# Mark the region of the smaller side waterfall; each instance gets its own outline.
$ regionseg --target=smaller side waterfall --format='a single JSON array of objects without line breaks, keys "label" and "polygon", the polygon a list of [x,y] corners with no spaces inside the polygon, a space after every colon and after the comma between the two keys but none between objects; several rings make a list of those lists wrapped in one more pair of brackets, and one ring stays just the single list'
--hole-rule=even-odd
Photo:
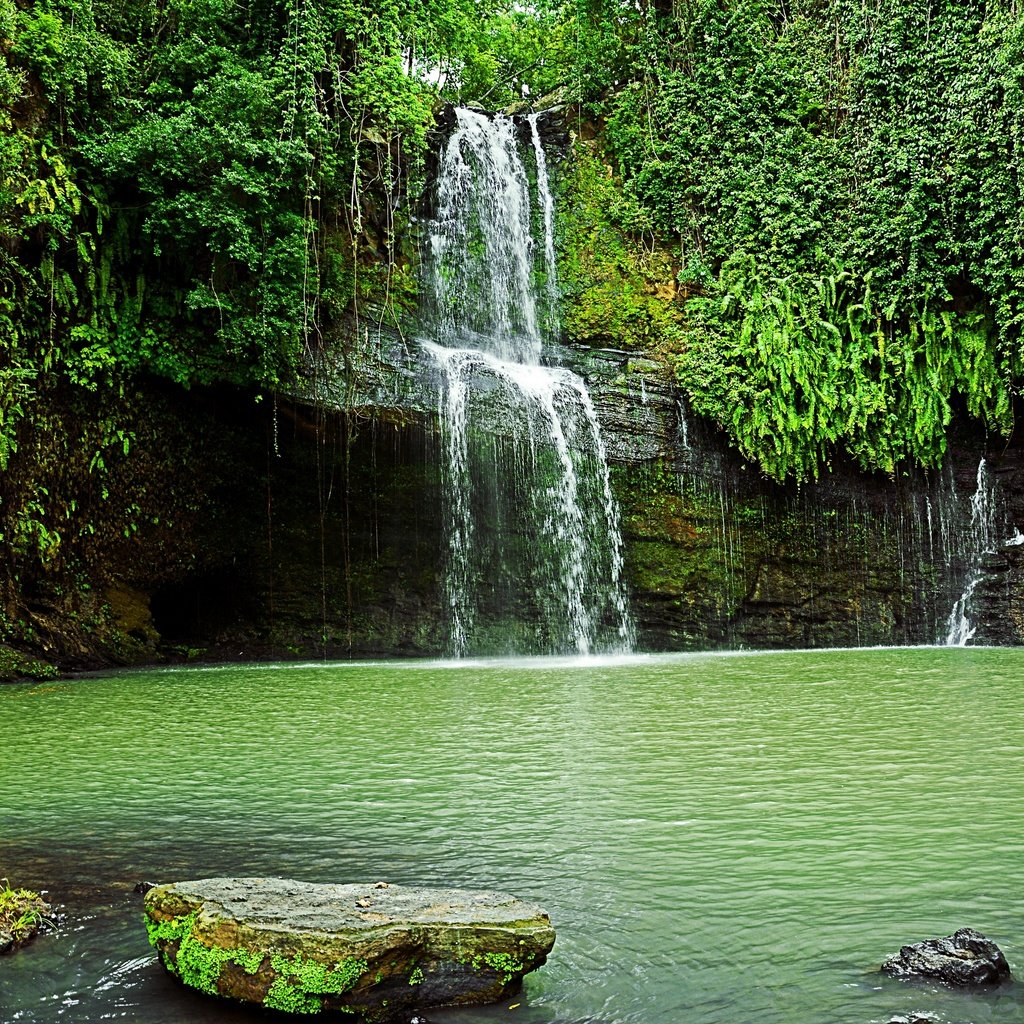
[{"label": "smaller side waterfall", "polygon": [[944,642],[948,646],[966,646],[975,634],[977,626],[971,622],[970,616],[974,592],[984,576],[982,561],[985,554],[993,550],[997,543],[996,503],[995,484],[993,475],[982,458],[979,463],[975,491],[971,499],[971,515],[967,547],[970,557],[970,570],[964,590],[950,612]]},{"label": "smaller side waterfall", "polygon": [[554,243],[554,201],[550,186],[546,158],[540,136],[538,125],[538,113],[532,113],[528,119],[530,128],[536,168],[538,202],[541,208],[544,245],[544,268],[545,280],[544,297],[546,304],[544,326],[549,332],[557,329],[558,290],[557,286],[556,257]]}]

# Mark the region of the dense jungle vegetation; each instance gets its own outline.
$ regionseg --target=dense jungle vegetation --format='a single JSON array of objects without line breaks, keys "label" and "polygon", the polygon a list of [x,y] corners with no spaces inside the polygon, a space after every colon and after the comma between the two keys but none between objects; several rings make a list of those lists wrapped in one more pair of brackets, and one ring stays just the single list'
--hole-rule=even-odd
[{"label": "dense jungle vegetation", "polygon": [[1020,370],[1022,299],[1021,141],[1024,124],[1024,23],[1015,3],[947,0],[743,0],[733,3],[678,2],[672,10],[648,7],[624,19],[609,5],[593,27],[599,40],[616,39],[619,49],[585,48],[606,58],[585,73],[605,86],[599,112],[608,121],[604,137],[623,190],[622,228],[678,244],[678,279],[687,298],[671,346],[695,408],[726,425],[744,453],[777,478],[813,475],[838,447],[846,449],[866,468],[892,471],[901,460],[937,465],[945,449],[945,430],[955,409],[1008,434]]},{"label": "dense jungle vegetation", "polygon": [[547,0],[528,5],[461,0],[0,0],[0,560],[8,611],[19,580],[67,568],[107,521],[126,534],[158,518],[116,474],[133,459],[141,423],[139,380],[163,379],[178,387],[227,382],[270,393],[310,351],[345,339],[353,313],[370,306],[398,317],[414,303],[416,284],[405,229],[427,174],[431,126],[444,100],[502,108],[523,96],[556,95],[583,140],[563,176],[561,251],[568,334],[580,339],[656,349],[673,362],[694,409],[722,424],[743,453],[772,477],[805,479],[843,452],[870,470],[940,463],[954,412],[1008,435],[1020,380],[1024,281],[1020,154],[1024,125],[1024,22],[1014,0]]}]

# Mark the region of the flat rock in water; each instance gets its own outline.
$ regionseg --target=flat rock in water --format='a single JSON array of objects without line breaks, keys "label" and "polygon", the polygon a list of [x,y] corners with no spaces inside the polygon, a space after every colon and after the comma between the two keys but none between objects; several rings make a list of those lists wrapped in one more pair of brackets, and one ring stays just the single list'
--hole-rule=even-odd
[{"label": "flat rock in water", "polygon": [[309,883],[275,878],[214,878],[155,886],[144,899],[148,934],[166,968],[184,983],[203,992],[296,1013],[343,1012],[375,1021],[408,1020],[410,1011],[494,1002],[516,993],[525,974],[543,965],[556,937],[546,912],[505,893],[410,887],[380,883],[346,885]]},{"label": "flat rock in water", "polygon": [[925,978],[938,980],[948,985],[961,987],[998,984],[1010,977],[1009,967],[1003,954],[996,944],[980,933],[964,927],[950,936],[903,946],[899,952],[886,960],[880,969],[885,973],[902,978]]}]

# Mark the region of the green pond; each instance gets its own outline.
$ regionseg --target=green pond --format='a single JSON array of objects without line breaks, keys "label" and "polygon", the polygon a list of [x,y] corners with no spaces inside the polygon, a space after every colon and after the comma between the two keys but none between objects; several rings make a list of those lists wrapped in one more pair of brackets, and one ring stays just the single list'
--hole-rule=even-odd
[{"label": "green pond", "polygon": [[517,1021],[521,1024],[866,1024],[917,1010],[946,1022],[1024,1022],[1024,983],[983,995],[884,979],[876,967],[902,944],[972,926],[1001,944],[1016,975],[1024,976],[1024,649],[880,649],[850,651],[490,661],[238,666],[165,670],[0,688],[0,877],[49,891],[66,916],[62,928],[0,964],[0,1022],[127,1020],[147,1024],[265,1021],[269,1018],[185,991],[163,973],[147,946],[135,881],[269,873],[316,881],[383,880],[511,891],[548,908],[559,936],[548,965],[528,978],[519,1005],[432,1013],[435,1024]]}]

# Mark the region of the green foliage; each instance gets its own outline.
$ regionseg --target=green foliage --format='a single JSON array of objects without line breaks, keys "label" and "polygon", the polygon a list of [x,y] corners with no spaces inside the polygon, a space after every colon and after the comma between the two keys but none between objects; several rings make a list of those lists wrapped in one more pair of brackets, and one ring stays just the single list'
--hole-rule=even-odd
[{"label": "green foliage", "polygon": [[526,973],[528,969],[527,965],[523,959],[506,953],[496,953],[495,952],[475,955],[470,962],[473,968],[477,970],[488,968],[502,975],[502,983],[507,984],[516,976]]},{"label": "green foliage", "polygon": [[[401,236],[425,177],[428,134],[442,92],[471,99],[492,91],[497,79],[472,84],[467,68],[490,62],[503,82],[539,53],[540,34],[500,58],[490,51],[512,40],[514,24],[531,22],[522,11],[464,0],[241,0],[40,0],[32,5],[0,0],[0,351],[0,600],[12,618],[18,594],[77,570],[95,553],[122,463],[135,458],[130,397],[137,374],[156,375],[184,386],[225,382],[273,390],[321,346],[349,344],[351,317],[367,307],[394,318],[415,303],[416,277]],[[139,503],[126,502],[117,532],[135,533]],[[83,411],[105,402],[115,412],[91,424]]]},{"label": "green foliage", "polygon": [[[367,298],[384,307],[411,283],[397,239],[423,181],[427,140],[441,83],[469,100],[496,91],[497,78],[473,82],[473,68],[490,66],[510,83],[543,49],[536,17],[497,5],[429,0],[257,0],[232,6],[217,0],[132,0],[42,0],[25,11],[0,0],[0,273],[0,334],[28,376],[44,371],[93,389],[141,368],[185,384],[220,380],[273,385],[292,372],[303,354],[337,333],[345,310]],[[0,383],[0,454],[11,447],[7,424],[18,405],[18,388],[7,379]]]},{"label": "green foliage", "polygon": [[610,344],[617,347],[649,349],[661,344],[678,345],[681,338],[681,310],[671,301],[676,292],[675,271],[670,254],[652,236],[650,214],[625,193],[596,149],[579,144],[563,188],[563,198],[559,220],[560,281],[565,299],[565,328],[572,337],[593,344]]},{"label": "green foliage", "polygon": [[570,72],[573,50],[572,29],[559,5],[543,1],[527,5],[479,5],[478,19],[465,36],[461,51],[444,69],[450,80],[450,90],[460,102],[474,102],[495,110],[520,101],[524,89],[533,98],[553,92],[564,84]]},{"label": "green foliage", "polygon": [[1008,431],[1011,425],[1009,396],[998,367],[993,326],[982,312],[954,313],[927,294],[901,323],[878,307],[870,277],[862,281],[837,268],[823,279],[796,275],[766,281],[759,277],[752,259],[728,261],[723,270],[715,297],[691,301],[688,340],[679,358],[680,377],[689,384],[695,410],[721,420],[723,408],[732,412],[724,425],[732,432],[742,452],[775,478],[817,476],[820,466],[840,444],[866,468],[893,472],[898,462],[908,459],[929,467],[942,463],[955,392],[965,395],[968,412]]},{"label": "green foliage", "polygon": [[[224,963],[231,959],[234,952],[207,946],[195,935],[195,925],[200,913],[198,909],[188,914],[157,923],[147,916],[146,925],[149,942],[163,954],[165,964],[185,984],[207,994],[217,995],[217,983]],[[165,950],[172,945],[177,945],[169,957]]]},{"label": "green foliage", "polygon": [[[220,975],[226,963],[234,963],[250,974],[255,974],[268,957],[263,951],[244,948],[226,949],[208,946],[195,934],[199,909],[188,914],[157,922],[146,916],[146,927],[150,944],[160,950],[169,969],[189,986],[211,995],[217,994]],[[268,1008],[297,1013],[314,1013],[321,1009],[323,995],[339,995],[352,989],[367,969],[366,961],[354,958],[344,960],[330,967],[300,954],[290,958],[275,954],[270,956],[270,965],[275,976],[263,1001]]]},{"label": "green foliage", "polygon": [[[1,210],[11,245],[40,266],[38,286],[9,269],[0,292],[15,300],[22,313],[18,335],[40,363],[45,340],[49,369],[64,371],[73,382],[89,386],[126,370],[146,369],[185,383],[218,379],[274,383],[323,337],[355,293],[330,277],[338,268],[326,255],[327,237],[340,229],[351,249],[361,229],[361,180],[369,173],[380,179],[392,214],[403,187],[400,166],[417,165],[432,111],[426,86],[401,68],[401,25],[377,20],[369,7],[340,0],[276,3],[262,10],[226,9],[218,0],[170,3],[168,11],[142,0],[126,10],[79,0],[49,0],[11,19],[7,77],[28,82],[46,103],[43,118],[15,123],[17,144],[7,147]],[[249,16],[262,18],[256,31]]]},{"label": "green foliage", "polygon": [[[28,678],[40,681],[56,679],[59,675],[59,670],[52,663],[29,657],[0,642],[0,682],[7,682]],[[6,628],[2,617],[0,617],[0,638],[9,631]]]},{"label": "green foliage", "polygon": [[634,239],[649,231],[678,250],[679,279],[687,298],[682,332],[666,332],[679,357],[680,379],[698,410],[724,424],[745,454],[775,477],[806,477],[843,448],[866,467],[892,471],[904,459],[930,465],[942,458],[944,430],[955,407],[1005,433],[1019,376],[1024,299],[1016,139],[1024,123],[1021,61],[1024,27],[1009,7],[962,0],[747,0],[641,4],[631,9],[594,0],[583,7],[593,80],[582,93],[605,122],[603,137],[623,200],[638,208]]},{"label": "green foliage", "polygon": [[[209,947],[196,936],[195,927],[199,914],[198,910],[157,923],[147,916],[145,921],[149,942],[163,954],[167,967],[187,985],[208,994],[216,995],[218,991],[218,980],[225,964],[230,962],[240,966],[247,974],[256,974],[267,955],[259,950],[242,948],[226,949],[215,946]],[[176,947],[169,957],[165,952],[170,945]]]},{"label": "green foliage", "polygon": [[322,995],[339,995],[352,989],[366,970],[368,966],[365,960],[355,958],[347,959],[330,968],[311,958],[304,958],[300,954],[292,958],[277,956],[272,957],[271,964],[276,976],[265,997],[263,1004],[270,1008],[289,1012],[308,1013],[318,1012],[322,1006]]}]

